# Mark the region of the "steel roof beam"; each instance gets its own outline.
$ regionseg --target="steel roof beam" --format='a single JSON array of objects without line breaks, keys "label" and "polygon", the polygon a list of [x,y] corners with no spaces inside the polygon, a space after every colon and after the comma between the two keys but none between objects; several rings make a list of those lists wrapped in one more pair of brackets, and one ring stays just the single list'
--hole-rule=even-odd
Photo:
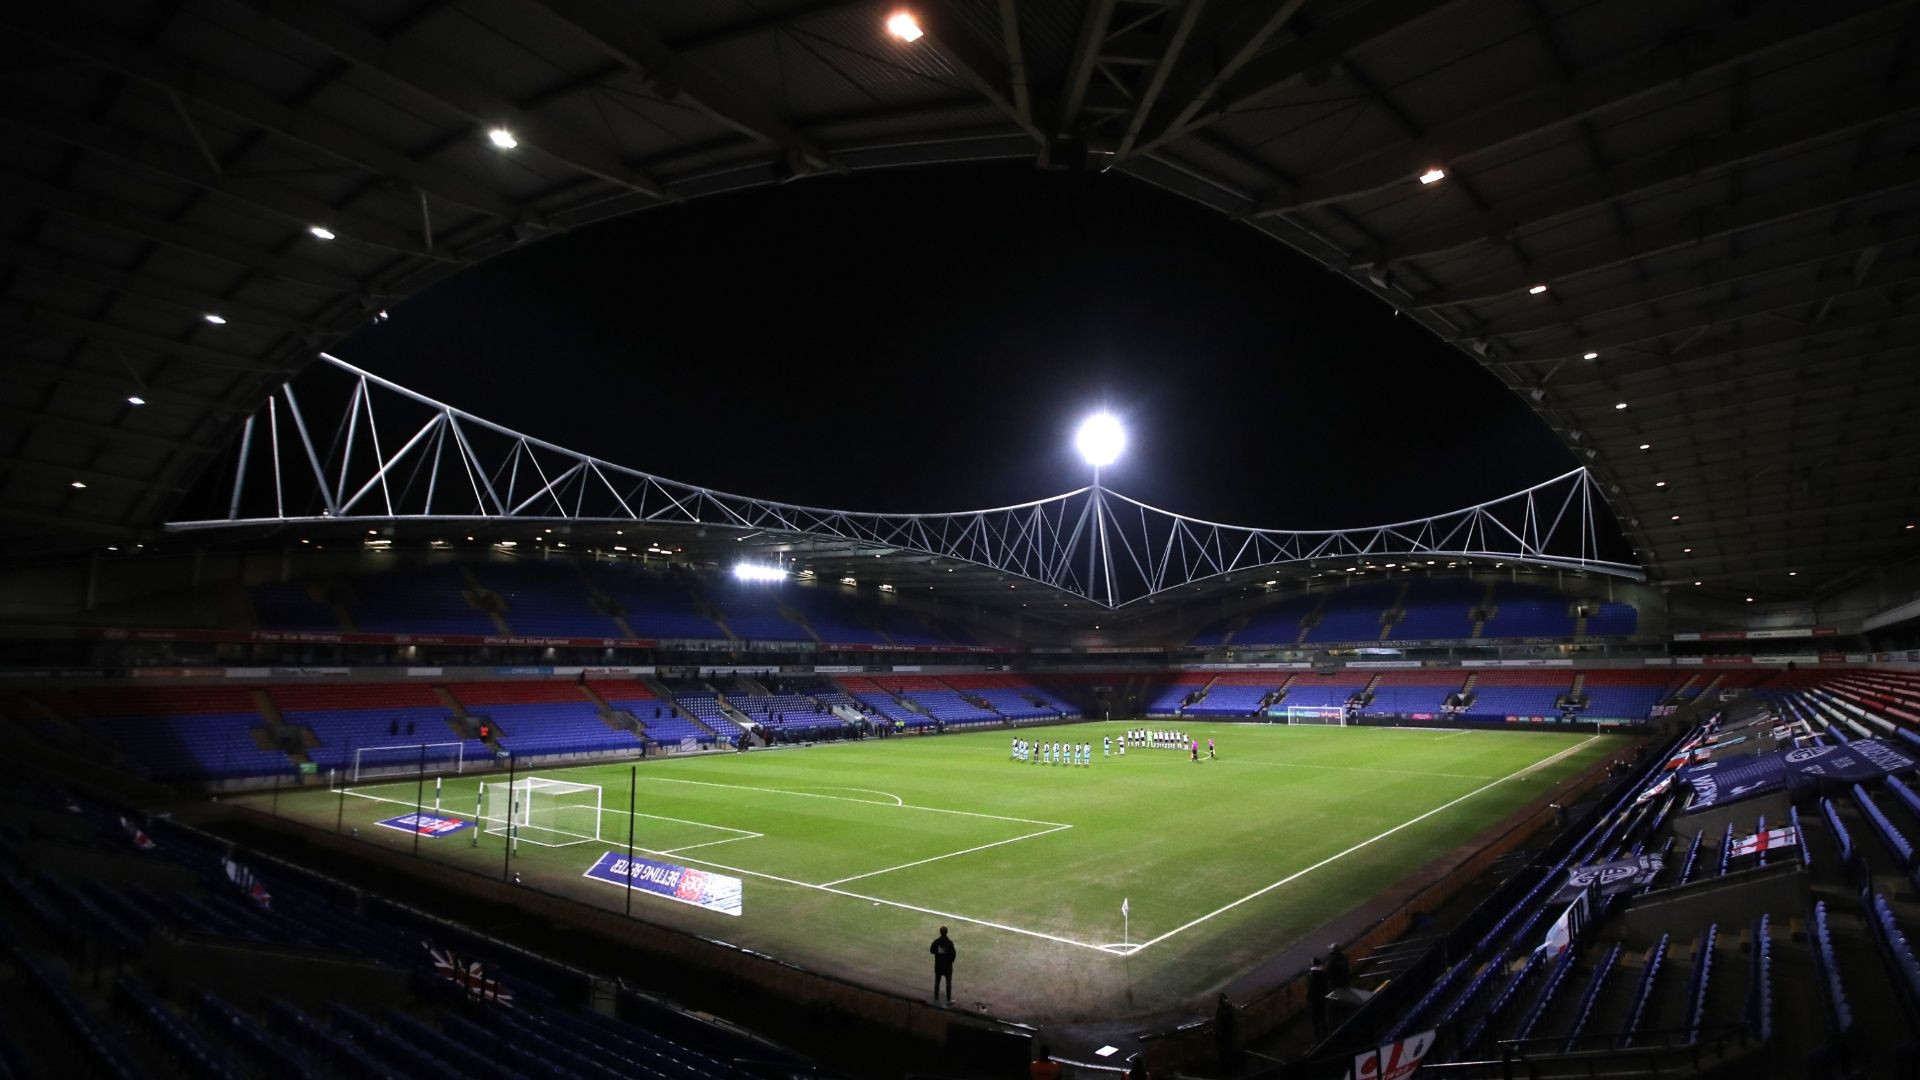
[{"label": "steel roof beam", "polygon": [[410,232],[390,223],[351,212],[273,181],[208,172],[196,151],[159,143],[144,135],[90,120],[51,101],[16,96],[0,114],[1,121],[52,143],[77,147],[184,187],[199,189],[219,198],[256,209],[302,230],[322,222],[359,242],[407,254],[455,262],[454,257],[426,250]]},{"label": "steel roof beam", "polygon": [[197,454],[213,454],[214,448],[182,438],[176,438],[132,429],[119,425],[100,423],[6,403],[0,403],[0,415],[25,422],[35,426],[49,425],[90,435],[101,439],[131,443],[170,451],[181,450]]},{"label": "steel roof beam", "polygon": [[1726,136],[1687,143],[1550,188],[1533,191],[1465,219],[1418,230],[1355,255],[1355,266],[1382,264],[1435,255],[1478,244],[1504,242],[1518,231],[1639,193],[1682,182],[1694,182],[1734,166],[1809,144],[1840,138],[1920,109],[1920,73],[1909,73],[1892,85],[1876,84],[1788,112],[1773,114]]},{"label": "steel roof beam", "polygon": [[[1147,94],[1143,95],[1117,154],[1124,159],[1139,146],[1147,150],[1165,141],[1166,133],[1184,128],[1241,69],[1245,67],[1301,8],[1305,0],[1262,0],[1253,3],[1215,4],[1192,34],[1179,34],[1169,45],[1168,53],[1155,72]],[[1189,12],[1200,5],[1201,0],[1189,0]],[[1190,36],[1195,43],[1189,48],[1185,39]]]},{"label": "steel roof beam", "polygon": [[250,356],[177,340],[47,308],[39,308],[14,302],[0,302],[0,325],[61,336],[119,342],[160,354],[230,370],[278,375],[287,373],[284,367]]},{"label": "steel roof beam", "polygon": [[1823,176],[1774,189],[1734,205],[1705,206],[1683,217],[1640,228],[1603,241],[1542,256],[1519,268],[1499,271],[1444,288],[1412,296],[1407,306],[1424,309],[1488,299],[1524,299],[1527,289],[1537,283],[1554,284],[1663,252],[1694,246],[1704,241],[1819,212],[1920,184],[1920,161],[1891,156],[1839,177]]},{"label": "steel roof beam", "polygon": [[1567,339],[1540,342],[1523,349],[1514,349],[1503,360],[1514,363],[1535,363],[1578,356],[1587,351],[1605,352],[1699,328],[1719,325],[1784,309],[1876,290],[1920,277],[1920,260],[1878,263],[1861,281],[1849,273],[1771,288],[1720,302],[1699,305],[1584,336],[1576,334]]},{"label": "steel roof beam", "polygon": [[522,148],[608,182],[661,200],[675,199],[661,183],[624,159],[617,150],[515,106],[504,96],[484,86],[459,69],[418,46],[386,39],[346,16],[335,5],[319,0],[236,0],[255,10],[263,19],[297,35],[338,58],[433,101],[477,126],[473,138],[482,138],[479,129],[503,125],[514,133]]},{"label": "steel roof beam", "polygon": [[1429,16],[1444,10],[1453,0],[1376,0],[1341,18],[1303,32],[1294,39],[1244,62],[1235,74],[1218,87],[1200,87],[1184,101],[1183,112],[1191,105],[1191,113],[1181,125],[1164,122],[1152,128],[1140,141],[1136,153],[1146,153],[1213,122],[1308,73],[1331,66],[1343,55],[1394,33],[1411,28]]},{"label": "steel roof beam", "polygon": [[360,279],[302,259],[258,249],[204,228],[178,225],[120,202],[70,187],[61,187],[19,176],[0,175],[0,200],[30,205],[58,213],[62,218],[96,231],[107,230],[256,273],[258,279],[297,285],[328,293],[359,294],[364,287]]},{"label": "steel roof beam", "polygon": [[179,485],[163,484],[149,477],[132,477],[116,473],[110,473],[83,466],[73,466],[43,461],[0,455],[0,470],[37,472],[86,482],[90,485],[115,485],[137,488],[144,491],[156,489],[174,494],[183,493],[188,489]]},{"label": "steel roof beam", "polygon": [[223,297],[217,291],[185,289],[170,285],[153,275],[145,275],[107,266],[71,253],[0,239],[0,260],[41,274],[59,277],[109,293],[180,311],[197,318],[213,310],[232,321],[302,335],[320,336],[323,332],[318,326],[275,312]]},{"label": "steel roof beam", "polygon": [[[1817,344],[1814,340],[1824,335],[1866,328],[1880,330],[1893,320],[1910,318],[1920,313],[1877,305],[1872,309],[1851,310],[1843,317],[1825,322],[1817,329],[1805,325],[1789,323],[1783,327],[1730,332],[1714,337],[1701,337],[1666,354],[1631,355],[1616,357],[1604,373],[1596,372],[1588,378],[1570,383],[1560,379],[1560,385],[1587,386],[1647,370],[1678,372],[1682,366],[1735,353],[1801,341]],[[1881,351],[1874,338],[1860,339],[1860,347]],[[1843,351],[1851,343],[1839,342],[1835,345]],[[1490,364],[1508,365],[1507,361],[1494,360]],[[1517,361],[1514,366],[1538,361]]]},{"label": "steel roof beam", "polygon": [[[1743,246],[1735,253],[1712,256],[1689,266],[1570,299],[1563,297],[1558,305],[1533,318],[1501,317],[1496,325],[1499,338],[1507,340],[1557,329],[1574,329],[1579,322],[1595,317],[1801,267],[1806,267],[1920,236],[1920,216],[1900,221],[1879,219],[1867,224],[1841,229],[1825,237],[1798,236],[1789,241],[1766,247]],[[1467,339],[1454,337],[1456,345]]]},{"label": "steel roof beam", "polygon": [[1667,41],[1574,74],[1531,93],[1488,104],[1481,110],[1435,127],[1424,138],[1406,139],[1264,197],[1255,213],[1289,213],[1358,197],[1398,185],[1413,184],[1420,172],[1435,165],[1450,166],[1530,137],[1546,134],[1589,117],[1786,48],[1803,45],[1876,14],[1905,7],[1910,0],[1833,0],[1819,5],[1778,5],[1724,25],[1698,28],[1704,44],[1682,49]]},{"label": "steel roof beam", "polygon": [[611,6],[596,0],[540,0],[541,6],[573,28],[614,59],[643,73],[649,87],[666,99],[682,101],[742,135],[780,148],[794,168],[839,169],[832,155],[785,122],[771,108],[705,68],[684,59],[667,42],[634,15],[636,8],[629,4]]},{"label": "steel roof beam", "polygon": [[531,215],[527,210],[482,184],[435,166],[419,163],[353,128],[307,110],[286,105],[258,89],[218,75],[167,54],[102,31],[96,23],[60,15],[53,5],[24,5],[0,9],[0,22],[57,50],[71,54],[157,88],[220,110],[236,119],[385,178],[399,186],[428,193],[447,202],[512,222]]},{"label": "steel roof beam", "polygon": [[1031,117],[1022,113],[1014,101],[1007,61],[973,36],[950,8],[946,0],[928,0],[915,11],[926,40],[935,45],[964,80],[998,110],[1011,119],[1034,140],[1044,142],[1044,136]]},{"label": "steel roof beam", "polygon": [[1088,0],[1080,24],[1078,38],[1060,89],[1058,108],[1053,134],[1056,140],[1072,139],[1079,133],[1077,123],[1099,55],[1106,42],[1116,0]]},{"label": "steel roof beam", "polygon": [[239,416],[251,410],[216,398],[191,392],[169,383],[158,383],[127,370],[119,373],[79,367],[77,363],[59,364],[10,352],[0,355],[0,378],[12,379],[19,383],[63,383],[97,388],[116,397],[127,397],[131,392],[148,400],[148,407],[164,408],[176,404],[192,405],[218,417]]}]

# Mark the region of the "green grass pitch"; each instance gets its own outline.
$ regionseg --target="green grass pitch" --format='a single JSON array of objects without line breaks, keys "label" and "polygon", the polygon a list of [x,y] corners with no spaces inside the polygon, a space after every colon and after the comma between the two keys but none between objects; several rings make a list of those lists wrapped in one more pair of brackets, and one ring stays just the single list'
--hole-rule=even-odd
[{"label": "green grass pitch", "polygon": [[[1183,730],[1219,742],[1220,758],[1193,764],[1184,752],[1132,749],[1123,757],[1101,757],[1098,741],[1131,725],[1115,722],[1021,730],[1021,737],[1095,742],[1090,768],[1010,762],[1010,732],[993,731],[639,762],[636,818],[627,817],[629,763],[530,771],[532,775],[602,786],[602,840],[558,849],[522,843],[511,862],[526,884],[619,911],[627,900],[621,887],[581,877],[604,850],[625,850],[630,819],[637,854],[743,879],[744,911],[735,918],[635,892],[634,917],[687,929],[885,990],[931,994],[929,941],[944,923],[957,941],[956,1002],[1015,1017],[1113,1017],[1172,1007],[1218,987],[1619,749],[1625,737],[1561,731],[1451,731],[1188,722]],[[374,826],[376,820],[412,811],[416,785],[400,781],[280,795],[279,812],[331,830],[337,816],[365,842],[411,848],[412,835]],[[469,832],[418,840],[422,855],[497,876],[503,872],[503,838]],[[480,777],[447,778],[442,812],[471,818]]]}]

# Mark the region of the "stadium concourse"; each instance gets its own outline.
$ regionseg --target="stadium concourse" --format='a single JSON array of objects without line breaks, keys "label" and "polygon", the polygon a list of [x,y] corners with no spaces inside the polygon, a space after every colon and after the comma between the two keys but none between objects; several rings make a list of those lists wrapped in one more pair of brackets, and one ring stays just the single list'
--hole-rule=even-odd
[{"label": "stadium concourse", "polygon": [[[6,6],[0,175],[0,707],[11,775],[0,820],[0,1076],[1007,1077],[1048,1049],[1078,1075],[1288,1076],[1913,1075],[1920,1072],[1920,485],[1912,415],[1920,397],[1920,178],[1912,0],[1684,0],[1636,9],[1498,0],[697,0],[643,5],[590,0],[80,0]],[[521,431],[354,365],[354,339],[462,269],[632,213],[642,226],[690,203],[743,209],[859,173],[920,177],[982,161],[1134,180],[1217,212],[1430,336],[1437,356],[1532,412],[1568,455],[1520,491],[1355,528],[1289,529],[1206,520],[1120,491],[1124,427],[1098,413],[1062,495],[950,514],[841,510],[727,493],[564,446],[566,430]],[[620,393],[639,448],[662,411],[696,412],[753,454],[767,493],[832,460],[831,446],[764,446],[723,407],[652,398],[638,381]],[[1342,426],[1288,470],[1326,469],[1359,439],[1404,446],[1403,471],[1426,483],[1416,432],[1376,422],[1364,382],[1340,400],[1288,400],[1270,423],[1326,413]],[[913,416],[868,416],[839,388],[804,403],[817,427],[854,416],[889,454],[915,438]],[[948,928],[959,992],[928,1000],[928,942]],[[1155,373],[1242,397],[1196,353]],[[1482,417],[1436,410],[1417,426],[1473,440]],[[512,377],[573,383],[563,347]],[[915,486],[886,505],[957,506],[959,495]],[[1028,245],[978,257],[998,284]]]}]

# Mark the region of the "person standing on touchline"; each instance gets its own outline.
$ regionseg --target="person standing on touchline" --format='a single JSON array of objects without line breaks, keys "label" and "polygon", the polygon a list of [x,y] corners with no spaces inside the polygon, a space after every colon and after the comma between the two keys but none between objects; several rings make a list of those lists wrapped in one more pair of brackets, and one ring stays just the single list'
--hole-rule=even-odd
[{"label": "person standing on touchline", "polygon": [[952,972],[957,950],[949,936],[947,927],[942,926],[936,939],[931,943],[929,951],[934,956],[934,1001],[939,1002],[942,979],[944,979],[946,987],[946,1000],[949,1005],[952,1001]]}]

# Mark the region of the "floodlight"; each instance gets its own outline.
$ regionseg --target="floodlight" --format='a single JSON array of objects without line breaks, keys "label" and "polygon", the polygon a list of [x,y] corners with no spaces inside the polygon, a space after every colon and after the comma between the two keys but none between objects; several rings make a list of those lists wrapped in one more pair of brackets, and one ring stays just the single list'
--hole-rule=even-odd
[{"label": "floodlight", "polygon": [[213,325],[225,325],[227,321],[224,317],[216,313],[207,313],[203,315],[205,321]]},{"label": "floodlight", "polygon": [[496,127],[488,131],[488,137],[491,143],[496,147],[503,150],[510,150],[516,148],[518,144],[517,140],[510,131],[502,127]]},{"label": "floodlight", "polygon": [[887,32],[892,36],[904,42],[910,43],[919,39],[924,33],[913,14],[903,10],[891,14],[885,24]]},{"label": "floodlight", "polygon": [[325,241],[330,241],[336,238],[336,234],[329,229],[322,225],[315,224],[310,226],[308,231],[316,238]]},{"label": "floodlight", "polygon": [[1549,286],[1543,283],[1540,283],[1529,286],[1528,293],[1532,295],[1539,295],[1548,291]]},{"label": "floodlight", "polygon": [[137,395],[132,395],[127,398],[128,404],[134,406],[142,406],[146,404],[145,399]]},{"label": "floodlight", "polygon": [[733,567],[733,574],[739,581],[777,581],[784,580],[787,571],[778,567],[744,562],[740,562]]},{"label": "floodlight", "polygon": [[1418,179],[1424,185],[1429,185],[1437,182],[1445,178],[1446,174],[1442,168],[1436,166],[1429,169],[1421,174]]},{"label": "floodlight", "polygon": [[1075,437],[1075,447],[1086,462],[1096,468],[1107,466],[1117,460],[1126,445],[1126,435],[1118,420],[1109,413],[1101,412],[1089,417],[1080,424]]}]

